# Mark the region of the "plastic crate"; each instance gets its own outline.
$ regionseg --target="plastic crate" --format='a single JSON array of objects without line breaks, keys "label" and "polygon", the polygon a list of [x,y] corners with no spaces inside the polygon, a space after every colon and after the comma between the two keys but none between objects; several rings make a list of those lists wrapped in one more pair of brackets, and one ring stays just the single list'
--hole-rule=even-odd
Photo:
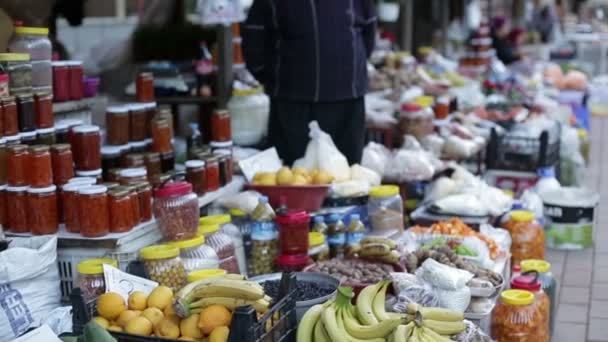
[{"label": "plastic crate", "polygon": [[[507,133],[503,135],[499,135],[494,128],[491,131],[490,138],[486,150],[486,169],[535,172],[540,168],[550,166],[558,167],[559,163],[560,142],[561,130],[560,125],[556,122],[554,128],[542,132],[538,138],[523,137]],[[551,143],[550,140],[552,134],[555,137]]]},{"label": "plastic crate", "polygon": [[[294,342],[297,328],[296,305],[296,274],[291,272],[282,274],[279,296],[281,299],[272,304],[271,309],[258,319],[255,309],[251,306],[240,307],[234,310],[230,327],[229,342]],[[70,296],[72,307],[73,330],[74,334],[81,334],[85,325],[96,314],[96,301],[85,303],[79,288],[75,288]],[[139,336],[124,333],[110,332],[120,342],[153,342],[174,341],[170,339]]]},{"label": "plastic crate", "polygon": [[538,175],[534,172],[522,172],[499,170],[487,170],[484,175],[484,180],[490,185],[505,190],[511,190],[515,196],[518,197],[526,190],[531,188],[538,182]]}]

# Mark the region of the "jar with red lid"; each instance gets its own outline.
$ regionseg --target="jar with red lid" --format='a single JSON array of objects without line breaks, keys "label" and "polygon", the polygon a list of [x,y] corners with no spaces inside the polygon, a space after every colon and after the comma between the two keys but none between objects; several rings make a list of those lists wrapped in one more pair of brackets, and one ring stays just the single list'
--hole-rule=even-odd
[{"label": "jar with red lid", "polygon": [[72,152],[74,157],[75,167],[77,170],[86,171],[101,169],[101,138],[99,126],[89,125],[81,125],[73,128],[74,140],[72,144]]},{"label": "jar with red lid", "polygon": [[58,230],[58,216],[57,201],[56,186],[54,185],[42,188],[29,188],[27,196],[27,209],[28,207],[27,223],[31,230],[32,234],[37,235],[55,234]]},{"label": "jar with red lid", "polygon": [[23,94],[16,97],[17,102],[17,106],[19,129],[20,132],[27,132],[36,130],[36,113],[34,103],[34,99],[33,94],[29,93],[27,94]]},{"label": "jar with red lid", "polygon": [[7,148],[8,151],[7,162],[8,167],[7,172],[7,182],[9,186],[18,187],[27,185],[28,182],[27,177],[27,170],[29,157],[28,146],[24,145],[12,145]]},{"label": "jar with red lid", "polygon": [[80,234],[85,237],[100,237],[108,234],[110,230],[109,221],[109,212],[107,190],[106,186],[96,185],[85,187],[79,190],[77,199],[78,199]]},{"label": "jar with red lid", "polygon": [[146,138],[151,138],[152,136],[152,123],[156,115],[157,111],[157,107],[156,102],[152,102],[148,103],[145,103],[144,106],[146,113]]},{"label": "jar with red lid", "polygon": [[83,64],[81,61],[67,61],[68,68],[69,90],[69,100],[80,100],[84,97],[83,82],[84,75]]},{"label": "jar with red lid", "polygon": [[152,73],[148,72],[143,72],[137,75],[136,82],[136,98],[138,102],[151,102],[155,100],[154,87],[154,78]]},{"label": "jar with red lid", "polygon": [[146,222],[152,219],[152,188],[150,184],[146,182],[141,182],[134,185],[137,190],[138,199],[139,203],[141,222]]},{"label": "jar with red lid", "polygon": [[6,189],[6,202],[7,224],[7,230],[16,233],[27,233],[30,231],[27,223],[28,212],[27,211],[27,194],[28,186],[8,186]]},{"label": "jar with red lid", "polygon": [[34,96],[35,101],[36,125],[37,128],[46,128],[53,127],[54,123],[54,115],[52,103],[53,99],[53,95],[50,93],[36,93]]},{"label": "jar with red lid", "polygon": [[35,145],[30,148],[29,153],[29,158],[28,173],[29,185],[34,188],[46,188],[53,184],[52,163],[49,145]]},{"label": "jar with red lid", "polygon": [[128,105],[129,110],[130,134],[130,141],[142,141],[146,139],[147,135],[146,131],[147,123],[147,110],[145,105],[136,103]]},{"label": "jar with red lid", "polygon": [[219,159],[217,156],[209,156],[205,158],[206,168],[206,192],[215,191],[220,188],[220,180]]},{"label": "jar with red lid", "polygon": [[279,226],[279,234],[281,254],[296,254],[307,255],[309,248],[309,236],[310,216],[304,211],[287,211],[277,216],[276,220]]},{"label": "jar with red lid", "polygon": [[0,186],[0,225],[5,228],[7,227],[7,220],[6,199],[6,191],[7,185],[3,184],[1,185]]},{"label": "jar with red lid", "polygon": [[154,191],[153,211],[164,239],[169,241],[189,239],[196,236],[199,214],[198,198],[192,190],[192,184],[182,181],[175,181],[164,184]]},{"label": "jar with red lid", "polygon": [[103,182],[103,180],[102,169],[98,169],[96,170],[83,171],[77,170],[75,172],[77,177],[81,177],[94,179],[96,184]]},{"label": "jar with red lid", "polygon": [[173,147],[171,141],[172,140],[170,124],[169,124],[168,120],[159,117],[153,120],[151,130],[152,128],[152,150],[156,152],[163,153],[172,151]]},{"label": "jar with red lid", "polygon": [[7,176],[8,160],[7,162],[8,156],[8,151],[5,139],[4,138],[0,138],[0,185],[3,185],[7,183]]},{"label": "jar with red lid", "polygon": [[162,153],[160,154],[161,162],[161,169],[162,173],[166,173],[175,169],[175,156],[174,152],[165,152],[167,153]]},{"label": "jar with red lid", "polygon": [[542,284],[538,277],[538,272],[532,272],[532,273],[515,277],[511,281],[511,289],[531,291],[534,294],[536,299],[534,305],[537,307],[538,315],[542,317],[543,323],[541,327],[539,336],[544,336],[540,341],[548,342],[551,335],[550,328],[550,300],[548,296],[542,288]]},{"label": "jar with red lid", "polygon": [[205,162],[200,160],[189,160],[185,162],[186,172],[186,180],[192,184],[193,190],[199,197],[205,194],[206,184],[206,175]]},{"label": "jar with red lid", "polygon": [[121,167],[122,155],[122,150],[120,146],[103,146],[101,149],[102,162],[103,178],[104,180],[108,180],[108,174],[109,170]]},{"label": "jar with red lid", "polygon": [[125,106],[111,106],[106,108],[106,116],[105,120],[106,124],[106,142],[111,145],[123,145],[128,144],[130,137],[130,126],[129,107]]},{"label": "jar with red lid", "polygon": [[159,177],[162,172],[160,154],[156,152],[151,152],[144,155],[144,162],[149,182],[152,183],[158,182]]},{"label": "jar with red lid", "polygon": [[17,135],[19,131],[18,117],[18,113],[17,109],[16,100],[14,96],[8,96],[1,99],[3,114],[2,121],[3,131],[3,135],[10,136]]},{"label": "jar with red lid", "polygon": [[55,102],[64,102],[69,100],[69,68],[65,61],[52,61],[53,81],[53,96]]},{"label": "jar with red lid", "polygon": [[35,145],[37,140],[37,132],[35,131],[30,131],[26,132],[22,132],[20,133],[19,134],[20,143],[22,144],[32,146],[30,145]]},{"label": "jar with red lid", "polygon": [[108,192],[110,227],[110,231],[114,233],[126,232],[132,229],[136,223],[131,206],[132,202],[129,191],[125,189],[116,189]]},{"label": "jar with red lid", "polygon": [[277,257],[276,262],[277,267],[279,272],[300,272],[307,266],[312,263],[311,258],[306,254],[302,255],[298,254],[299,255],[281,255]]},{"label": "jar with red lid", "polygon": [[147,173],[145,168],[129,168],[127,169],[123,169],[120,173],[120,183],[124,185],[145,181],[147,181]]},{"label": "jar with red lid", "polygon": [[80,189],[90,186],[90,184],[76,183],[68,183],[62,187],[61,196],[60,202],[61,200],[62,215],[65,226],[67,231],[73,233],[79,233],[80,229],[79,218],[79,195],[78,193]]},{"label": "jar with red lid", "polygon": [[40,145],[52,145],[56,143],[55,128],[53,127],[48,127],[50,128],[45,128],[37,129],[36,132],[36,137],[35,144]]},{"label": "jar with red lid", "polygon": [[230,141],[231,139],[231,129],[230,118],[229,114],[227,110],[217,110],[212,114],[211,123],[211,129],[212,127],[211,136],[211,140],[219,142]]}]

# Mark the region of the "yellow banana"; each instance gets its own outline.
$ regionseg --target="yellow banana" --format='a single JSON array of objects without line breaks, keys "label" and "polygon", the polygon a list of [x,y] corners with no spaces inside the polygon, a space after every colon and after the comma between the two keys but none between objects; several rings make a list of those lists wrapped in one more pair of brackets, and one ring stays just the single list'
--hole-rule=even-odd
[{"label": "yellow banana", "polygon": [[377,257],[377,260],[387,263],[392,264],[398,263],[399,262],[401,258],[401,254],[398,252],[394,250],[393,250],[388,253],[382,256]]},{"label": "yellow banana", "polygon": [[399,325],[395,330],[393,334],[394,342],[404,342],[408,341],[409,336],[408,332],[408,328],[404,325]]},{"label": "yellow banana", "polygon": [[421,327],[421,334],[426,341],[433,342],[449,342],[452,340],[437,333],[431,329],[425,327]]},{"label": "yellow banana", "polygon": [[321,316],[323,324],[332,342],[349,342],[344,331],[339,328],[336,318],[336,312],[333,305],[324,310]]},{"label": "yellow banana", "polygon": [[439,308],[421,307],[419,310],[421,314],[424,319],[429,319],[438,321],[457,322],[464,321],[464,314],[456,311],[443,308]]},{"label": "yellow banana", "polygon": [[231,280],[243,281],[246,280],[246,276],[245,276],[241,274],[236,274],[231,273],[223,275],[223,278]]},{"label": "yellow banana", "polygon": [[207,285],[196,288],[191,295],[193,300],[194,298],[217,297],[232,297],[249,300],[255,300],[262,299],[265,295],[262,287],[257,283],[246,281],[237,281],[218,278],[213,282]]},{"label": "yellow banana", "polygon": [[412,314],[416,314],[417,310],[418,311],[423,307],[418,304],[414,303],[409,303],[406,305],[406,309],[407,313]]},{"label": "yellow banana", "polygon": [[255,310],[262,313],[267,311],[269,306],[268,302],[262,299],[253,301],[239,298],[227,297],[206,297],[190,304],[190,313],[196,313],[202,309],[208,306],[216,304],[224,306],[229,310],[233,310],[240,306],[251,305],[253,306]]},{"label": "yellow banana", "polygon": [[330,338],[327,332],[324,327],[321,319],[319,319],[316,323],[314,329],[314,342],[331,342]]},{"label": "yellow banana", "polygon": [[373,300],[380,287],[382,284],[381,282],[374,285],[366,286],[359,294],[357,298],[356,304],[357,316],[362,323],[366,325],[373,325],[379,322],[373,312],[372,305]]},{"label": "yellow banana", "polygon": [[422,321],[422,325],[432,330],[441,335],[452,335],[460,333],[466,329],[466,325],[463,321],[457,322],[449,322],[426,319]]},{"label": "yellow banana", "polygon": [[300,322],[297,329],[296,342],[312,342],[313,331],[315,325],[319,319],[324,309],[323,304],[319,304],[312,307],[305,313]]},{"label": "yellow banana", "polygon": [[391,282],[385,281],[379,290],[374,297],[372,304],[372,308],[373,312],[377,319],[381,322],[390,319],[390,316],[386,313],[385,306],[385,301],[387,288],[390,283]]},{"label": "yellow banana", "polygon": [[376,257],[383,256],[389,253],[390,253],[391,250],[389,246],[383,243],[371,243],[363,245],[362,245],[361,249],[359,253],[362,257]]},{"label": "yellow banana", "polygon": [[362,325],[350,314],[349,310],[340,310],[339,314],[341,314],[345,329],[350,335],[356,338],[363,339],[383,338],[387,336],[401,323],[402,319],[392,319],[386,320],[374,325]]},{"label": "yellow banana", "polygon": [[376,243],[380,243],[385,244],[391,249],[393,249],[397,248],[397,244],[393,241],[387,238],[370,236],[368,236],[363,238],[360,242],[361,245]]},{"label": "yellow banana", "polygon": [[385,342],[385,339],[383,337],[366,339],[360,339],[350,335],[346,329],[344,323],[343,319],[343,315],[341,313],[339,309],[336,313],[336,320],[338,327],[340,331],[346,338],[349,342]]}]

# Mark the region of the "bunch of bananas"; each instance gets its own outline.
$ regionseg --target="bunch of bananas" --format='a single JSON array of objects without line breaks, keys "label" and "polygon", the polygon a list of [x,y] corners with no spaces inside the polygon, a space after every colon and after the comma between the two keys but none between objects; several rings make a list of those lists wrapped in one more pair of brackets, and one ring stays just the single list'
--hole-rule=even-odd
[{"label": "bunch of bananas", "polygon": [[220,305],[232,310],[240,306],[251,305],[260,313],[266,312],[272,299],[266,295],[262,286],[255,282],[247,281],[244,276],[236,274],[225,274],[227,275],[204,279],[190,283],[181,289],[175,296],[173,304],[174,311],[182,318],[186,318],[193,314],[198,313],[207,306],[214,305]]},{"label": "bunch of bananas", "polygon": [[353,295],[351,287],[339,287],[337,299],[321,304],[315,305],[307,311],[300,322],[297,332],[297,342],[381,342],[385,341],[404,342],[450,341],[448,336],[462,332],[466,329],[462,314],[449,310],[437,308],[425,308],[415,305],[409,306],[407,314],[390,313],[385,311],[385,301],[386,291],[391,282],[383,281],[365,288],[359,294],[354,307],[350,302]]},{"label": "bunch of bananas", "polygon": [[396,250],[397,244],[393,241],[389,239],[380,237],[373,237],[369,236],[364,238],[360,241],[358,246],[356,246],[349,252],[358,256],[361,258],[373,261],[378,261],[391,264],[398,263],[400,259],[400,253]]}]

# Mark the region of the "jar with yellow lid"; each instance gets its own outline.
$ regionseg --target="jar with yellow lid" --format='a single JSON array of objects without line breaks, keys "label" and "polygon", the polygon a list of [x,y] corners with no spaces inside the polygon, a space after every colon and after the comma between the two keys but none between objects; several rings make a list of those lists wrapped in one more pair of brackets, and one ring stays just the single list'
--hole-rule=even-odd
[{"label": "jar with yellow lid", "polygon": [[198,231],[198,235],[204,237],[207,244],[214,249],[219,259],[219,268],[223,269],[231,273],[239,273],[239,267],[237,259],[235,255],[235,247],[231,238],[221,230],[219,224],[207,224],[199,223]]},{"label": "jar with yellow lid", "polygon": [[309,232],[309,249],[308,254],[311,259],[315,262],[323,261],[329,259],[330,253],[329,246],[327,242],[323,233],[317,232]]},{"label": "jar with yellow lid", "polygon": [[555,324],[555,318],[557,314],[556,309],[557,304],[556,297],[557,282],[551,271],[551,264],[545,260],[535,259],[530,259],[528,260],[523,260],[520,264],[522,273],[531,272],[538,272],[539,276],[538,278],[542,284],[542,288],[549,298],[550,302],[550,331],[553,331]]},{"label": "jar with yellow lid", "polygon": [[535,304],[536,298],[532,292],[524,290],[507,290],[501,293],[500,298],[492,312],[491,337],[498,341],[508,341],[533,342],[547,340],[546,331],[543,327],[543,318]]},{"label": "jar with yellow lid", "polygon": [[510,212],[508,220],[502,226],[511,233],[512,242],[511,247],[512,261],[512,265],[520,264],[521,261],[528,259],[543,259],[545,255],[545,236],[543,227],[536,222],[534,213],[524,210],[517,210]]},{"label": "jar with yellow lid", "polygon": [[118,264],[117,260],[109,258],[98,258],[96,259],[90,259],[82,261],[77,264],[77,270],[78,274],[77,281],[77,286],[81,289],[84,300],[88,302],[95,299],[106,291],[103,267],[104,264],[117,268]]},{"label": "jar with yellow lid", "polygon": [[372,188],[369,193],[368,212],[371,222],[371,227],[373,232],[385,235],[389,232],[393,232],[398,233],[403,231],[404,227],[404,219],[403,212],[404,208],[403,201],[400,194],[400,188],[395,185],[383,185]]},{"label": "jar with yellow lid", "polygon": [[152,245],[144,248],[140,250],[140,259],[143,263],[145,271],[149,279],[157,282],[161,285],[169,287],[175,292],[182,288],[187,282],[187,273],[183,263],[179,255],[181,250],[175,246],[165,245]]},{"label": "jar with yellow lid", "polygon": [[30,61],[30,55],[25,53],[0,53],[0,74],[9,74],[9,93],[13,96],[32,93],[32,65]]},{"label": "jar with yellow lid", "polygon": [[215,268],[217,269],[207,269],[195,271],[188,273],[188,283],[190,283],[201,280],[212,278],[221,277],[227,274],[227,270],[219,269]]},{"label": "jar with yellow lid", "polygon": [[167,244],[179,248],[182,261],[187,272],[191,272],[199,270],[216,269],[219,267],[219,259],[214,249],[210,246],[206,245],[204,236],[198,236],[191,239],[171,242]]}]

